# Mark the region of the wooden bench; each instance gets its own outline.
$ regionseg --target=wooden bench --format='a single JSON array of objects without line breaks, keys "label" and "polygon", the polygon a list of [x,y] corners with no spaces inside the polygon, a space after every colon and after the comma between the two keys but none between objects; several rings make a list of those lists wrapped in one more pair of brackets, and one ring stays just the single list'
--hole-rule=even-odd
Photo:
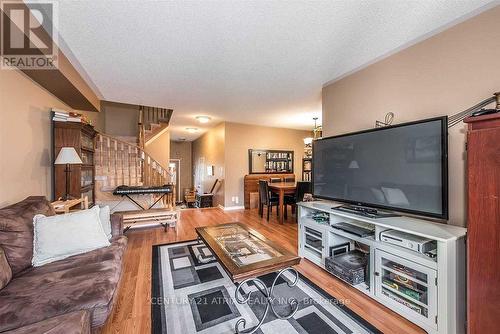
[{"label": "wooden bench", "polygon": [[123,215],[124,233],[129,230],[133,226],[146,226],[159,224],[163,226],[166,232],[168,227],[173,227],[176,229],[177,222],[179,218],[179,211],[161,208],[161,209],[138,210],[130,211],[118,212]]}]

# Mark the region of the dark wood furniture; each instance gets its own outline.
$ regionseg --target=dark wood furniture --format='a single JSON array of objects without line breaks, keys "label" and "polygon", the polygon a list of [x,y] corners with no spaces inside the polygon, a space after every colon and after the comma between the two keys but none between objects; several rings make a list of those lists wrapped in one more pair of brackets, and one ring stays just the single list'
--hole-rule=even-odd
[{"label": "dark wood furniture", "polygon": [[201,194],[197,193],[196,196],[196,201],[195,206],[198,208],[208,208],[213,207],[213,194]]},{"label": "dark wood furniture", "polygon": [[[79,155],[83,163],[80,165],[71,165],[70,184],[69,194],[75,198],[88,197],[89,205],[91,208],[95,203],[95,175],[94,156],[95,138],[97,133],[92,126],[87,124],[74,122],[61,122],[53,121],[53,151],[52,164],[62,147],[73,147]],[[53,177],[54,201],[64,196],[66,191],[66,174],[64,165],[53,165]]]},{"label": "dark wood furniture", "polygon": [[[197,227],[196,233],[212,251],[233,282],[241,282],[246,279],[259,276],[278,271],[281,269],[299,264],[301,258],[274,242],[266,238],[258,232],[240,223],[231,223],[213,226]],[[229,255],[228,253],[232,251],[233,245],[228,245],[224,248],[224,236],[231,237],[239,234],[243,234],[248,236],[254,242],[261,245],[265,253],[269,255],[269,259],[255,262],[246,265],[238,264],[237,260]]]},{"label": "dark wood furniture", "polygon": [[280,173],[294,173],[294,151],[288,150],[261,150],[249,149],[249,174],[257,174]]},{"label": "dark wood furniture", "polygon": [[244,205],[245,209],[252,209],[258,207],[258,189],[259,185],[258,181],[263,180],[270,181],[271,178],[277,178],[284,179],[285,176],[289,176],[289,173],[276,173],[272,174],[252,174],[244,176]]},{"label": "dark wood furniture", "polygon": [[[275,177],[271,177],[268,182],[271,183],[278,183],[283,182],[283,178]],[[275,193],[271,193],[270,196],[273,199],[278,200],[278,195]],[[259,188],[259,192],[260,194],[260,190]],[[279,215],[279,212],[278,213]]]},{"label": "dark wood furniture", "polygon": [[267,219],[269,222],[270,216],[271,211],[272,213],[272,207],[276,205],[276,211],[279,216],[279,212],[278,207],[279,201],[278,197],[272,197],[271,198],[269,189],[268,182],[264,180],[260,180],[259,183],[259,213],[260,217],[263,217],[264,207],[267,207]]},{"label": "dark wood furniture", "polygon": [[213,207],[213,202],[214,192],[219,182],[219,179],[216,179],[209,193],[205,193],[203,194],[197,193],[196,196],[196,201],[195,206],[198,208],[206,208]]},{"label": "dark wood furniture", "polygon": [[294,194],[292,195],[286,195],[285,198],[285,212],[286,210],[286,205],[290,205],[292,208],[292,213],[295,213],[297,208],[297,203],[303,201],[304,195],[307,193],[312,193],[312,186],[311,182],[304,181],[300,181],[296,183],[296,189]]},{"label": "dark wood furniture", "polygon": [[284,199],[286,195],[294,194],[296,189],[296,182],[282,182],[280,183],[270,183],[269,186],[270,191],[275,193],[279,195],[278,209],[279,221],[282,225],[284,223],[285,215],[285,201]]},{"label": "dark wood furniture", "polygon": [[489,115],[469,118],[464,121],[468,123],[467,142],[467,171],[468,193],[468,231],[467,235],[468,289],[467,321],[469,334],[490,333],[498,332],[500,325],[500,201],[500,114]]}]

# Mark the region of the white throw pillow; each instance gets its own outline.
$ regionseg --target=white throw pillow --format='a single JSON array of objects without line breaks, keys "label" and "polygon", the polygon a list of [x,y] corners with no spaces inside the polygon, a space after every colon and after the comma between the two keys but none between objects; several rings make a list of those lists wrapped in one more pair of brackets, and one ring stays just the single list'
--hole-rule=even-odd
[{"label": "white throw pillow", "polygon": [[102,227],[99,216],[99,207],[94,207],[90,209],[62,215],[58,215],[47,217],[43,215],[36,215],[33,220],[34,224],[34,246],[32,264],[36,267],[66,258],[75,255],[111,245]]},{"label": "white throw pillow", "polygon": [[110,214],[110,210],[109,206],[99,207],[99,216],[104,232],[107,236],[108,240],[112,238],[111,227]]},{"label": "white throw pillow", "polygon": [[389,188],[381,187],[382,190],[388,203],[392,205],[405,206],[409,206],[410,204],[405,194],[401,189],[397,188]]}]

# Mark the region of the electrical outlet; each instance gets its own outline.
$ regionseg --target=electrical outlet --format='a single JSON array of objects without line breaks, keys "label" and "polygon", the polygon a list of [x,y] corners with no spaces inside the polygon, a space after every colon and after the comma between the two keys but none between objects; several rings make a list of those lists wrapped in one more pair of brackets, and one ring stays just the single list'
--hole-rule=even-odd
[{"label": "electrical outlet", "polygon": [[238,204],[239,202],[239,198],[237,195],[235,198],[235,203]]}]

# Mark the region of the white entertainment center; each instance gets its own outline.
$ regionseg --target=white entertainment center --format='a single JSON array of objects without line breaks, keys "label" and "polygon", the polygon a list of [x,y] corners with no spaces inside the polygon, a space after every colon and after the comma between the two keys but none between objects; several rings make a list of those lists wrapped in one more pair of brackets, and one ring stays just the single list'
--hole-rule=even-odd
[{"label": "white entertainment center", "polygon": [[[430,333],[442,334],[465,333],[466,311],[466,246],[465,242],[466,228],[432,222],[420,219],[401,216],[382,218],[372,218],[352,213],[338,211],[332,208],[342,205],[335,202],[323,201],[304,202],[298,203],[299,243],[299,255],[306,258],[326,270],[325,260],[331,256],[330,252],[338,246],[349,244],[349,249],[360,249],[368,258],[363,282],[352,286],[411,321]],[[436,242],[437,246],[433,257],[413,250],[381,241],[380,233],[389,230],[401,231],[415,236],[424,237]],[[372,230],[374,234],[363,237],[334,227],[340,223],[345,223]],[[323,222],[312,218],[319,213],[327,217]]]}]

